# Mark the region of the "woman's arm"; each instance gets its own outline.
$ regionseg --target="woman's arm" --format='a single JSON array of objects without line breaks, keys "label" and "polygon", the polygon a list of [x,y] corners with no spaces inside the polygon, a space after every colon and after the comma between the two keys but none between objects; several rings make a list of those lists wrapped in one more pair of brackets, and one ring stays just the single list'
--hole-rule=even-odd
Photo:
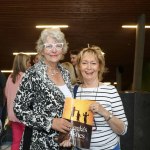
[{"label": "woman's arm", "polygon": [[124,110],[122,103],[122,102],[118,93],[116,89],[114,87],[111,92],[112,93],[111,96],[111,102],[112,106],[111,107],[112,113],[107,110],[98,102],[93,103],[90,107],[90,110],[95,113],[97,113],[104,117],[107,122],[113,131],[118,134],[121,135],[125,134],[127,131],[127,126],[128,124],[126,116]]},{"label": "woman's arm", "polygon": [[123,121],[112,114],[110,112],[106,111],[103,116],[104,116],[105,119],[113,131],[118,134],[121,135],[125,134],[127,129],[126,130],[126,125]]},{"label": "woman's arm", "polygon": [[35,95],[34,91],[33,86],[35,83],[36,79],[29,74],[29,73],[30,72],[26,73],[22,80],[21,84],[17,93],[14,104],[14,111],[18,119],[27,126],[30,126],[35,128],[47,130],[45,131],[49,132],[51,128],[51,122],[53,118],[52,118],[50,114],[49,116],[44,112],[40,113],[40,112],[42,109],[38,111],[39,110],[33,109],[33,107],[34,103],[36,99],[35,100]]},{"label": "woman's arm", "polygon": [[[60,118],[53,118],[55,117],[53,114],[52,109],[55,109],[55,113],[57,110],[52,102],[51,97],[50,98],[51,93],[48,91],[48,87],[42,82],[41,78],[38,78],[38,76],[35,77],[31,75],[26,73],[22,80],[22,82],[16,96],[14,108],[14,111],[18,119],[22,122],[27,126],[30,126],[39,130],[41,129],[46,131],[48,132],[52,129],[62,132],[68,131],[71,129],[67,127],[69,126],[70,127],[71,126],[69,122],[64,119]],[[55,101],[55,99],[53,94],[53,98]],[[53,127],[52,125],[53,123]]]}]

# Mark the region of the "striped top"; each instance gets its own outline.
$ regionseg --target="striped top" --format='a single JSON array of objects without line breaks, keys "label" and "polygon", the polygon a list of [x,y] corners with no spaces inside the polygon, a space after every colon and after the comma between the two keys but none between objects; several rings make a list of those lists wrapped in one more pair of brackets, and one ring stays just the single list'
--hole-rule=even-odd
[{"label": "striped top", "polygon": [[[125,123],[125,131],[121,134],[125,134],[127,131],[127,126],[128,124],[126,116],[124,112],[124,110],[121,99],[115,87],[111,85],[103,85],[105,84],[101,85],[97,88],[83,88],[79,87],[77,92],[76,97],[77,99],[88,100],[95,100],[100,103],[103,107],[115,116],[120,119]],[[104,117],[98,114],[96,114],[95,116],[94,114],[95,122],[97,127],[96,131],[94,126],[93,128],[92,135],[91,139],[90,150],[111,150],[116,146],[119,141],[119,136],[115,133],[113,131],[110,127],[108,123],[106,122]]]}]

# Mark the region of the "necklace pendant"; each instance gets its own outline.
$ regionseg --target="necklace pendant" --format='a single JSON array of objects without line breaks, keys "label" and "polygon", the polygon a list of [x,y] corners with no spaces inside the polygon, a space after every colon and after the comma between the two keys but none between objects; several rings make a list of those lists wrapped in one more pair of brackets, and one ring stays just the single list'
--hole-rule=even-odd
[{"label": "necklace pendant", "polygon": [[59,71],[54,71],[49,75],[53,76],[57,74],[58,72]]},{"label": "necklace pendant", "polygon": [[49,76],[53,77],[55,75],[59,73],[59,69],[58,68],[54,69],[49,68],[48,72]]}]

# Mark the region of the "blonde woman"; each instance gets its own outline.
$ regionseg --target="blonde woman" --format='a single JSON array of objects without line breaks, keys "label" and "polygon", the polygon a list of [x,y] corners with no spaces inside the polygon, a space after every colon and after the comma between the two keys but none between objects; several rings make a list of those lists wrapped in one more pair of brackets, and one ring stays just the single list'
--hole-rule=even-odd
[{"label": "blonde woman", "polygon": [[95,124],[93,128],[90,146],[90,150],[96,150],[94,149],[105,150],[120,150],[119,141],[119,135],[123,135],[127,132],[128,122],[126,117],[121,99],[116,89],[113,85],[105,85],[102,81],[104,72],[106,71],[105,66],[105,59],[102,51],[100,47],[96,46],[92,46],[92,47],[85,48],[80,52],[78,56],[77,63],[79,73],[79,77],[82,82],[79,87],[77,91],[76,98],[84,100],[92,100],[96,101],[95,103],[91,104],[89,109],[94,113],[94,116]]},{"label": "blonde woman", "polygon": [[8,118],[10,122],[11,120],[12,130],[12,141],[11,150],[19,150],[20,143],[23,131],[24,131],[24,126],[16,117],[13,110],[14,101],[16,96],[16,94],[25,71],[31,66],[31,61],[30,56],[20,53],[19,54],[15,56],[13,64],[13,69],[12,67],[13,72],[9,76],[6,83],[5,93],[7,100],[7,104]]}]

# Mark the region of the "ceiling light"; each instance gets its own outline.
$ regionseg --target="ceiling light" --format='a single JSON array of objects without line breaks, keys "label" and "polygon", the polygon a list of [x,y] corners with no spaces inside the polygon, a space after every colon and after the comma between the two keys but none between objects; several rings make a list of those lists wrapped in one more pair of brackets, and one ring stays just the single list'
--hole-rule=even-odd
[{"label": "ceiling light", "polygon": [[66,25],[37,25],[36,28],[68,28],[70,26]]},{"label": "ceiling light", "polygon": [[38,53],[34,52],[14,52],[13,55],[19,55],[17,54],[22,53],[28,55],[36,55]]},{"label": "ceiling light", "polygon": [[2,73],[12,73],[14,71],[12,70],[1,70]]},{"label": "ceiling light", "polygon": [[[122,25],[122,28],[137,28],[137,25]],[[150,25],[146,25],[145,28],[150,28]]]}]

